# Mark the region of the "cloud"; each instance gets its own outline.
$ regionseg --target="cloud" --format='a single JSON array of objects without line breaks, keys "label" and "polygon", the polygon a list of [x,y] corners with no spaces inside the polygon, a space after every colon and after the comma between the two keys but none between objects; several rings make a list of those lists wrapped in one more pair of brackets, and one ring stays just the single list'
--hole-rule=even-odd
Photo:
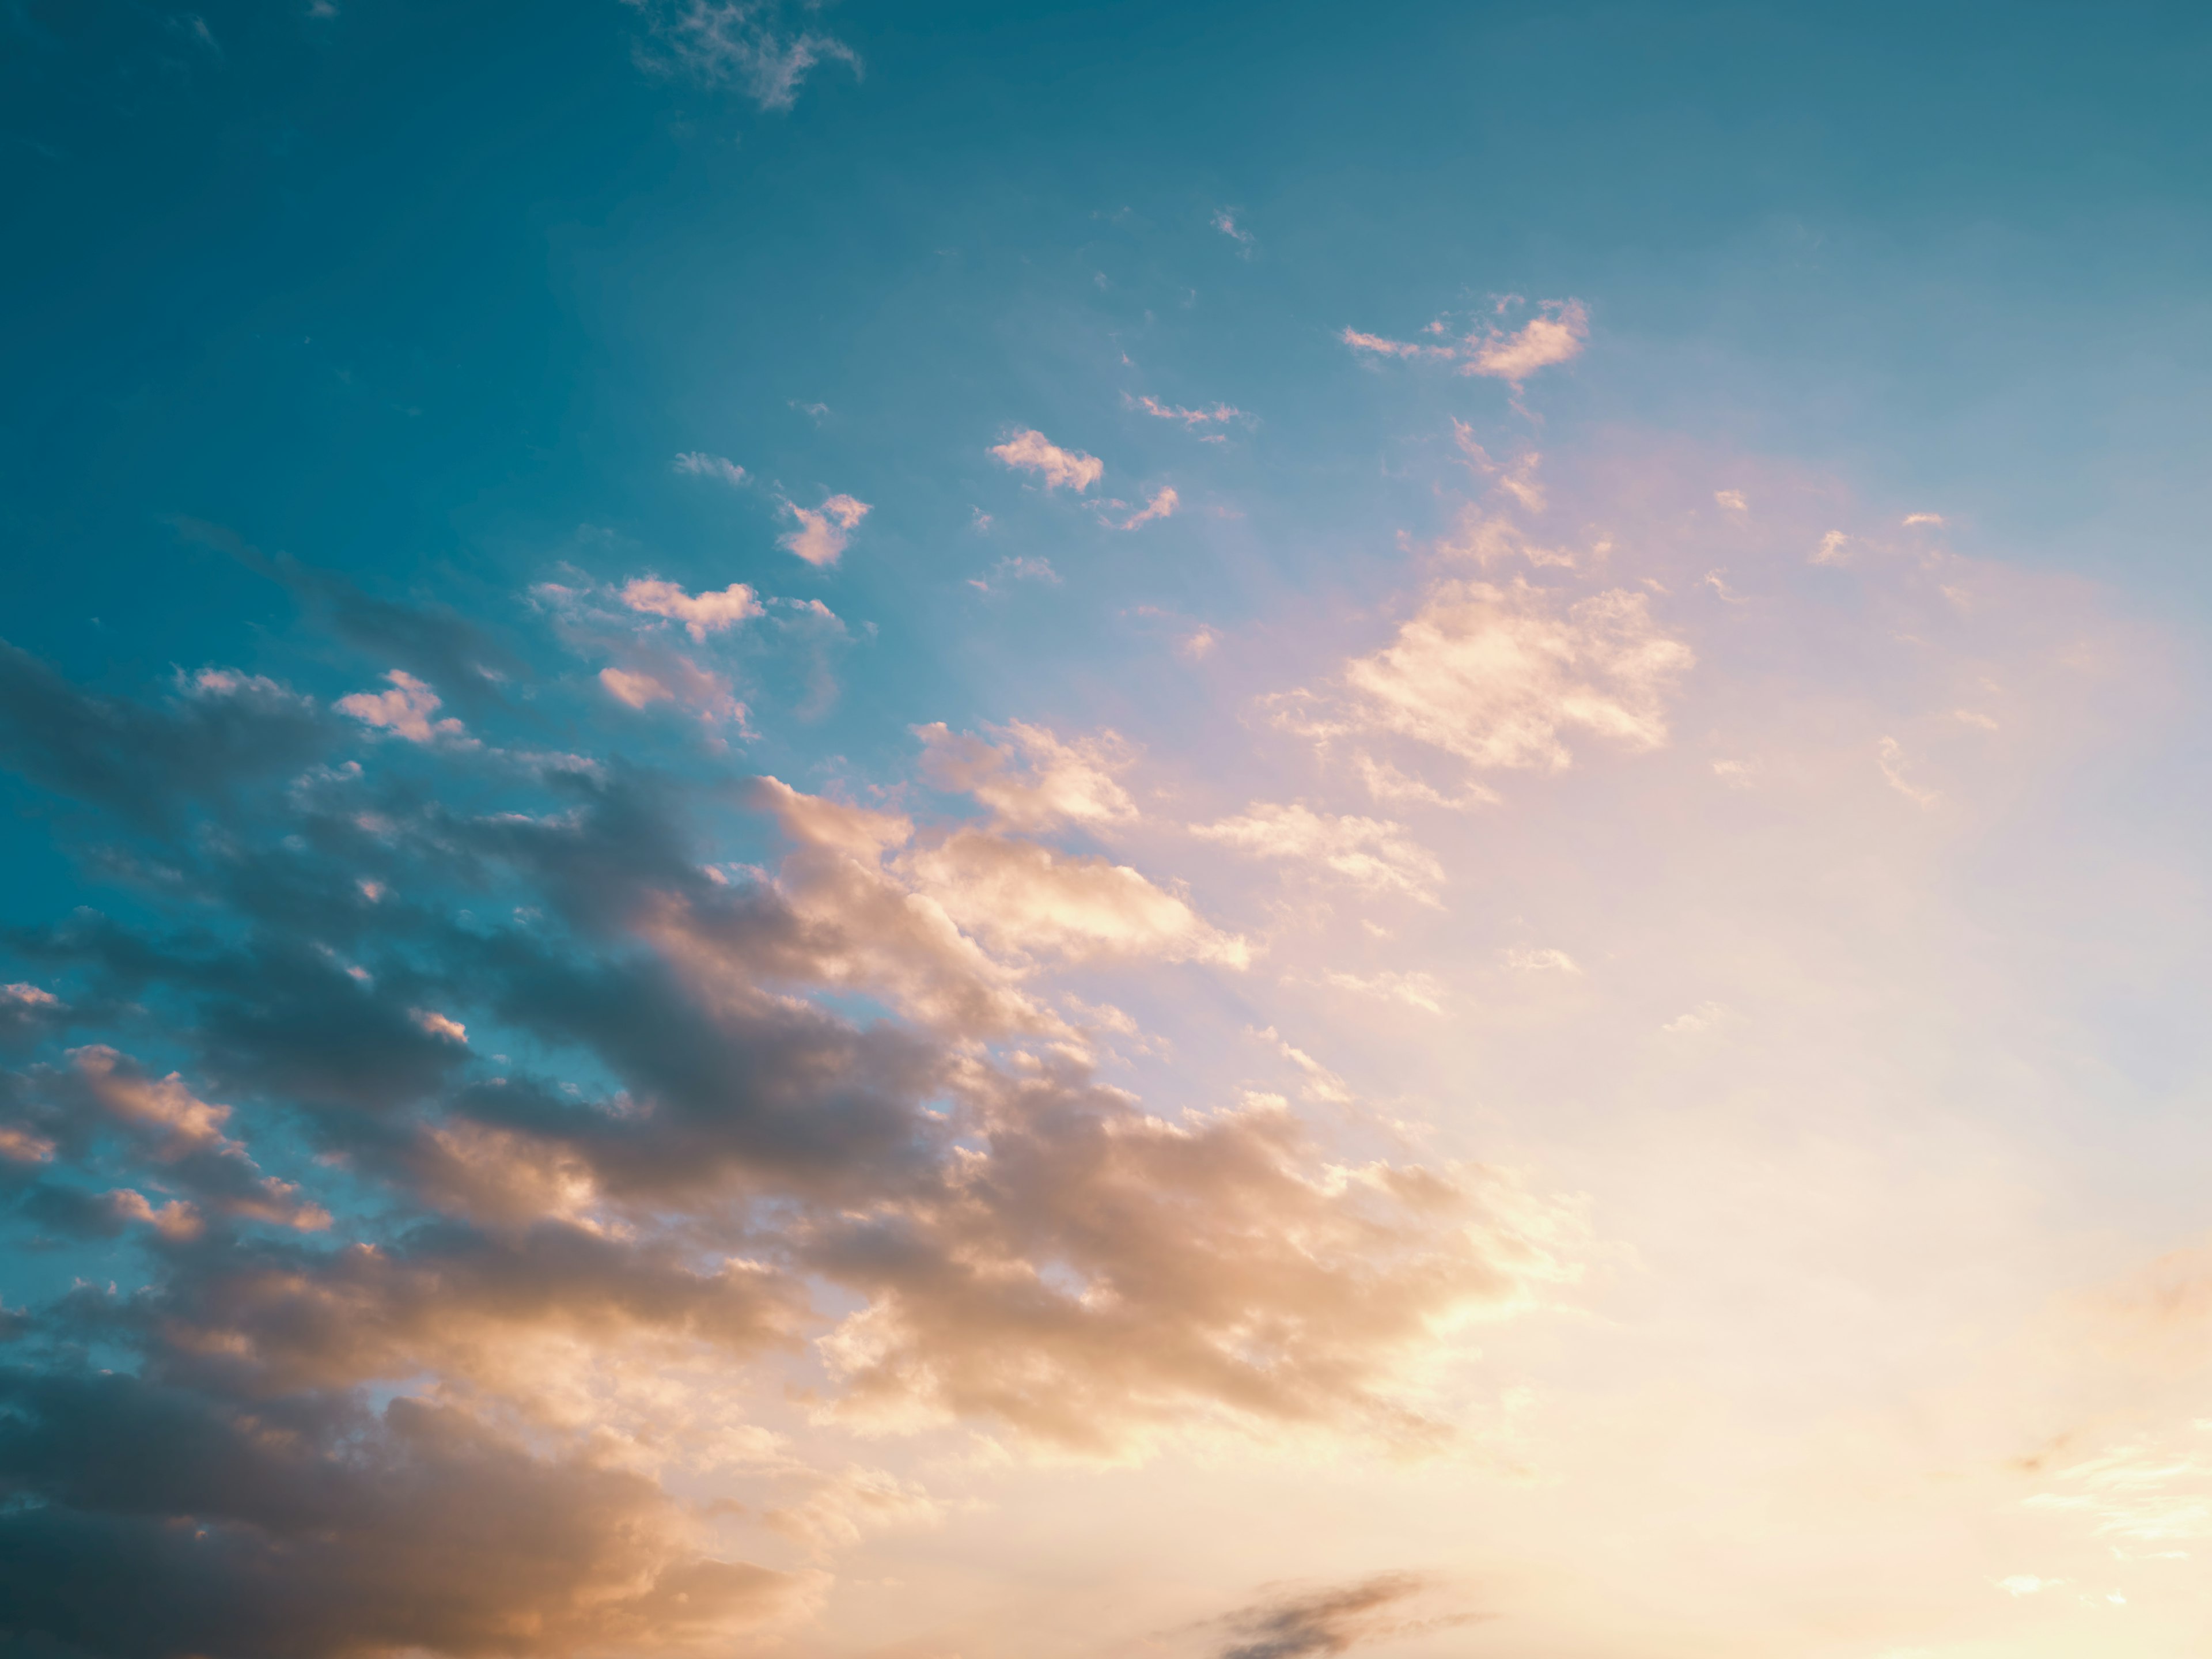
[{"label": "cloud", "polygon": [[1069,855],[1031,842],[966,830],[902,856],[894,867],[915,889],[939,905],[960,928],[1002,951],[1049,954],[1072,958],[1110,955],[1151,957],[1170,961],[1203,960],[1242,968],[1250,957],[1247,944],[1208,927],[1183,899],[1162,890],[1133,869],[1094,856]]},{"label": "cloud", "polygon": [[575,1454],[539,1455],[455,1408],[398,1399],[375,1417],[304,1401],[250,1407],[133,1376],[0,1372],[0,1478],[20,1498],[0,1520],[0,1632],[76,1652],[239,1655],[244,1659],[335,1658],[371,1647],[468,1655],[507,1652],[518,1629],[539,1650],[714,1646],[803,1610],[814,1587],[808,1580],[703,1554],[681,1510],[646,1480]]},{"label": "cloud", "polygon": [[[35,966],[5,994],[39,1042],[69,1022],[129,1020],[160,1066],[141,1066],[108,1031],[0,1081],[1,1192],[21,1224],[131,1253],[124,1290],[84,1282],[0,1320],[0,1639],[176,1659],[192,1652],[338,1659],[369,1646],[489,1656],[526,1636],[533,1652],[716,1650],[805,1614],[825,1579],[753,1565],[708,1537],[690,1500],[703,1467],[809,1551],[831,1552],[877,1523],[929,1524],[937,1501],[902,1479],[777,1440],[775,1355],[817,1357],[817,1425],[890,1430],[966,1419],[1020,1454],[1133,1456],[1153,1439],[1212,1429],[1433,1445],[1452,1429],[1407,1376],[1454,1320],[1511,1312],[1571,1268],[1573,1223],[1477,1168],[1346,1156],[1276,1103],[1205,1092],[1150,1105],[1097,1081],[1053,975],[1063,963],[1182,963],[1177,976],[1234,969],[1245,951],[1170,879],[1038,836],[1135,833],[1129,744],[1014,721],[974,737],[922,727],[924,770],[977,805],[947,821],[651,763],[651,729],[618,721],[604,758],[525,766],[498,748],[362,746],[273,683],[217,672],[150,704],[94,699],[37,665],[15,664],[13,741],[86,811],[125,823],[172,877],[116,920],[87,909],[8,939]],[[662,640],[744,606],[724,594],[565,586],[539,597],[553,626],[635,651],[600,677],[608,693],[685,695]],[[88,731],[160,781],[163,742],[227,756],[210,729],[270,745],[195,796],[191,822],[132,817],[123,769],[71,765],[59,738]],[[730,821],[762,812],[781,834],[767,868],[733,861]],[[438,736],[437,709],[396,679],[373,710]]]},{"label": "cloud", "polygon": [[842,40],[809,30],[787,31],[782,25],[782,5],[772,0],[624,0],[641,15],[650,44],[641,43],[635,54],[641,67],[659,74],[680,74],[708,86],[735,86],[765,110],[788,110],[809,71],[822,61],[843,61],[859,77],[862,68],[859,56]]},{"label": "cloud", "polygon": [[459,720],[451,718],[432,720],[442,700],[426,684],[404,671],[394,669],[385,676],[392,689],[380,693],[356,693],[337,699],[336,709],[374,727],[386,730],[410,742],[423,744],[465,740],[465,730]]},{"label": "cloud", "polygon": [[783,510],[799,520],[800,528],[779,538],[779,544],[817,568],[836,563],[851,541],[851,532],[872,508],[848,494],[827,496],[818,509],[807,509],[786,501]]},{"label": "cloud", "polygon": [[266,678],[213,669],[176,679],[173,695],[160,708],[92,694],[76,688],[28,653],[0,641],[0,763],[45,788],[112,810],[137,824],[151,827],[169,820],[187,802],[206,803],[256,779],[295,770],[322,750],[330,737],[325,719],[310,700]]},{"label": "cloud", "polygon": [[1443,880],[1443,870],[1433,854],[1406,837],[1400,824],[1386,821],[1316,812],[1301,804],[1285,805],[1255,802],[1240,816],[1212,824],[1192,826],[1193,835],[1235,848],[1250,856],[1318,866],[1374,892],[1395,892],[1427,904],[1436,904],[1435,890]]},{"label": "cloud", "polygon": [[1252,234],[1237,224],[1233,210],[1224,208],[1216,210],[1211,220],[1212,226],[1218,231],[1238,243],[1242,251],[1248,256],[1255,246],[1256,240]]},{"label": "cloud", "polygon": [[1103,462],[1082,452],[1063,450],[1035,429],[1024,429],[989,450],[1008,467],[1040,473],[1048,491],[1065,485],[1082,493],[1103,476]]},{"label": "cloud", "polygon": [[1382,1000],[1399,1001],[1431,1013],[1443,1013],[1446,988],[1434,975],[1420,971],[1385,972],[1363,975],[1333,970],[1325,975],[1328,984]]},{"label": "cloud", "polygon": [[733,487],[744,487],[750,479],[745,469],[727,459],[697,452],[679,453],[674,459],[673,470],[679,473],[717,477]]},{"label": "cloud", "polygon": [[1510,971],[1523,974],[1547,974],[1577,975],[1582,971],[1567,952],[1555,948],[1515,946],[1500,951],[1500,960]]},{"label": "cloud", "polygon": [[1877,744],[1877,761],[1882,776],[1890,787],[1917,805],[1927,808],[1938,804],[1937,792],[1916,786],[1905,775],[1903,747],[1893,737],[1883,736]]},{"label": "cloud", "polygon": [[1492,330],[1462,365],[1462,373],[1505,380],[1517,386],[1540,369],[1570,361],[1580,353],[1588,336],[1588,313],[1581,301],[1571,300],[1543,301],[1540,313],[1516,332],[1506,334]]},{"label": "cloud", "polygon": [[1386,356],[1407,358],[1430,356],[1449,358],[1453,355],[1449,349],[1397,341],[1346,327],[1339,336],[1344,343],[1353,349]]},{"label": "cloud", "polygon": [[1144,507],[1122,522],[1119,527],[1125,531],[1133,530],[1149,521],[1172,516],[1180,503],[1177,492],[1171,487],[1163,489],[1155,494]]},{"label": "cloud", "polygon": [[1491,325],[1454,341],[1443,319],[1429,325],[1429,332],[1450,343],[1421,343],[1400,341],[1346,327],[1339,337],[1348,348],[1381,356],[1457,362],[1459,374],[1504,380],[1517,388],[1539,370],[1570,361],[1580,353],[1589,336],[1588,308],[1578,300],[1543,301],[1538,314],[1516,331],[1505,332]]},{"label": "cloud", "polygon": [[1254,418],[1236,407],[1220,402],[1209,409],[1192,409],[1163,404],[1147,394],[1132,400],[1125,398],[1125,402],[1156,418],[1177,422],[1191,429],[1210,423],[1224,423],[1234,421],[1251,424]]},{"label": "cloud", "polygon": [[1723,489],[1715,492],[1713,498],[1717,504],[1727,511],[1740,514],[1747,512],[1748,508],[1746,498],[1741,490]]},{"label": "cloud", "polygon": [[723,632],[742,622],[765,614],[754,590],[744,583],[733,583],[722,592],[705,591],[688,596],[678,585],[657,579],[633,579],[621,591],[621,599],[633,611],[662,617],[682,623],[695,641],[702,642],[708,633]]},{"label": "cloud", "polygon": [[1322,738],[1346,733],[1389,732],[1428,744],[1482,768],[1564,769],[1573,761],[1564,735],[1581,730],[1632,750],[1659,749],[1668,739],[1664,701],[1673,684],[1695,661],[1689,647],[1662,633],[1649,617],[1647,596],[1614,588],[1577,601],[1519,580],[1508,586],[1449,580],[1432,589],[1417,616],[1401,626],[1393,644],[1346,664],[1335,707],[1315,714],[1313,697],[1292,698],[1280,704],[1286,723]]},{"label": "cloud", "polygon": [[1374,1641],[1407,1637],[1472,1623],[1483,1615],[1462,1613],[1418,1618],[1408,1616],[1403,1607],[1431,1586],[1421,1575],[1394,1571],[1327,1589],[1303,1591],[1289,1590],[1217,1620],[1231,1634],[1218,1650],[1218,1659],[1314,1659],[1314,1656],[1335,1656]]},{"label": "cloud", "polygon": [[1063,823],[1103,826],[1131,822],[1138,810],[1115,776],[1134,763],[1134,750],[1112,731],[1065,741],[1044,726],[1014,720],[1001,727],[987,727],[1000,741],[994,744],[968,733],[955,734],[941,722],[913,728],[924,746],[923,768],[927,779],[939,789],[969,794],[993,811],[996,823],[1011,829],[1036,830]]}]

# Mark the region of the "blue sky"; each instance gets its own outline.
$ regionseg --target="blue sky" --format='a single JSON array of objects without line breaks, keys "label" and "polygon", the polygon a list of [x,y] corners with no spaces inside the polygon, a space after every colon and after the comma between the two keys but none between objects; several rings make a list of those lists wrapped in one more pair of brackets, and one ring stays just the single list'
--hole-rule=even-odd
[{"label": "blue sky", "polygon": [[[805,1655],[1817,1654],[1844,1659],[2166,1652],[2202,1625],[2204,1236],[2205,750],[2212,25],[2200,8],[722,4],[0,2],[0,140],[7,145],[0,655],[0,1478],[2,1650],[93,1656],[623,1653],[744,1642]],[[108,1440],[196,1459],[168,1486],[101,1486],[82,1449]]]}]

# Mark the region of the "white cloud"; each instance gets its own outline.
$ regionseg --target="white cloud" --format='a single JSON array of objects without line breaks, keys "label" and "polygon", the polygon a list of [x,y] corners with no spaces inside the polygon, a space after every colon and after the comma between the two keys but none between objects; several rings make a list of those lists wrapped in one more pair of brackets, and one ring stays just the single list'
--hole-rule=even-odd
[{"label": "white cloud", "polygon": [[433,721],[431,717],[441,705],[441,699],[424,683],[403,671],[392,670],[385,676],[392,689],[380,693],[355,693],[337,700],[337,709],[372,726],[387,730],[409,741],[426,744],[438,741],[462,740],[465,732],[461,721],[450,718]]},{"label": "white cloud", "polygon": [[783,510],[799,520],[800,527],[780,538],[778,544],[811,565],[822,567],[836,563],[850,543],[852,532],[872,508],[849,495],[839,494],[828,496],[817,509],[808,509],[786,501]]},{"label": "white cloud", "polygon": [[1042,476],[1047,491],[1066,485],[1081,493],[1103,477],[1103,462],[1083,452],[1061,449],[1036,429],[1024,429],[988,451],[1009,467],[1037,472]]},{"label": "white cloud", "polygon": [[1435,904],[1434,890],[1443,880],[1443,870],[1432,853],[1406,837],[1401,826],[1392,822],[1316,812],[1303,805],[1254,802],[1240,816],[1207,825],[1192,825],[1193,835],[1233,848],[1250,856],[1320,866],[1373,891],[1399,893],[1425,903]]},{"label": "white cloud", "polygon": [[893,867],[919,891],[933,900],[963,930],[1000,951],[1078,957],[1101,955],[1142,955],[1173,960],[1210,960],[1240,968],[1249,959],[1248,945],[1209,927],[1182,899],[1156,886],[1135,870],[1099,857],[1067,855],[1033,842],[976,831],[960,831],[937,845],[903,855]]},{"label": "white cloud", "polygon": [[1906,515],[1901,522],[1907,527],[1924,526],[1942,526],[1948,522],[1942,515],[1931,513],[1915,513]]},{"label": "white cloud", "polygon": [[673,468],[678,473],[717,477],[734,487],[742,487],[748,483],[750,476],[744,468],[726,458],[694,452],[678,453],[674,459]]},{"label": "white cloud", "polygon": [[1059,823],[1078,823],[1095,827],[1134,820],[1138,810],[1114,775],[1127,769],[1135,757],[1127,744],[1110,730],[1092,738],[1062,740],[1047,728],[1015,720],[1004,726],[987,728],[1002,741],[994,745],[970,734],[955,734],[941,721],[913,729],[924,745],[924,772],[938,788],[969,794],[992,811],[1000,825],[1036,830]]},{"label": "white cloud", "polygon": [[1233,210],[1224,209],[1217,210],[1211,222],[1214,228],[1237,242],[1248,255],[1256,242],[1254,235],[1237,223]]},{"label": "white cloud", "polygon": [[679,585],[659,579],[634,579],[621,590],[620,598],[635,612],[662,617],[683,624],[695,641],[702,642],[708,633],[724,631],[739,623],[764,613],[753,588],[738,582],[720,592],[708,590],[689,596]]},{"label": "white cloud", "polygon": [[1747,501],[1742,492],[1734,489],[1723,489],[1714,493],[1715,502],[1726,510],[1739,514],[1747,512]]},{"label": "white cloud", "polygon": [[1847,556],[1846,550],[1850,538],[1842,531],[1830,531],[1824,535],[1817,549],[1809,557],[1810,562],[1821,565],[1838,565],[1844,562]]},{"label": "white cloud", "polygon": [[1288,701],[1285,721],[1321,738],[1352,732],[1388,731],[1433,745],[1480,767],[1562,769],[1572,763],[1562,734],[1580,729],[1638,750],[1662,748],[1668,737],[1663,702],[1676,679],[1695,662],[1689,647],[1662,633],[1648,616],[1646,596],[1616,588],[1575,603],[1517,580],[1508,587],[1475,581],[1441,583],[1389,647],[1348,663],[1342,677],[1349,702],[1318,720],[1295,713],[1305,694]]}]

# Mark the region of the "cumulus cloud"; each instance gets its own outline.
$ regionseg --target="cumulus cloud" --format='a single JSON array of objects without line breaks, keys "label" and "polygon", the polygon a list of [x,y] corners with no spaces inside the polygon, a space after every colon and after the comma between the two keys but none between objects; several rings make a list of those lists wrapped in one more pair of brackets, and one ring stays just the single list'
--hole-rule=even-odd
[{"label": "cumulus cloud", "polygon": [[[1452,1429],[1404,1379],[1454,1322],[1528,1305],[1579,1249],[1571,1218],[1479,1168],[1345,1157],[1278,1102],[1139,1101],[1097,1082],[1052,975],[1064,963],[1180,961],[1182,975],[1234,969],[1245,951],[1171,880],[1041,837],[1133,830],[1127,744],[1017,722],[973,737],[922,728],[924,769],[977,808],[948,822],[756,781],[741,792],[633,759],[522,767],[438,738],[437,708],[395,680],[373,712],[429,737],[337,763],[357,744],[281,688],[235,675],[197,679],[151,706],[100,699],[17,662],[3,731],[40,786],[129,824],[174,876],[118,921],[88,910],[9,938],[59,989],[9,981],[30,1043],[91,1020],[94,1038],[0,1077],[0,1197],[19,1224],[131,1253],[126,1289],[80,1284],[0,1321],[0,1640],[88,1652],[343,1659],[370,1646],[454,1654],[716,1650],[805,1614],[824,1576],[775,1571],[709,1537],[683,1491],[710,1452],[769,1527],[824,1559],[877,1524],[930,1524],[937,1502],[904,1479],[780,1449],[750,1402],[778,1398],[777,1356],[816,1356],[817,1419],[884,1431],[964,1419],[1024,1448],[1111,1458],[1201,1427],[1435,1444]],[[631,643],[735,625],[744,597],[635,586],[543,594],[555,624]],[[189,798],[202,819],[137,817],[109,760],[159,767],[164,741],[219,759],[241,732],[270,747]],[[600,684],[646,703],[684,695],[666,649],[611,666]],[[772,819],[785,848],[766,868],[734,862],[722,837],[740,806]],[[1402,856],[1330,820],[1342,856]],[[111,1026],[123,1008],[160,1066],[134,1060]],[[61,738],[88,732],[105,758],[73,765]]]},{"label": "cumulus cloud", "polygon": [[462,724],[457,718],[433,719],[442,701],[427,684],[403,670],[392,670],[385,676],[392,689],[380,693],[356,693],[339,698],[334,707],[366,725],[386,730],[410,742],[426,744],[440,741],[459,741],[465,736]]},{"label": "cumulus cloud", "polygon": [[1304,805],[1255,802],[1237,817],[1191,829],[1194,836],[1226,844],[1251,856],[1320,866],[1375,892],[1395,892],[1425,903],[1436,903],[1435,890],[1443,880],[1443,866],[1431,852],[1408,839],[1400,824],[1387,821],[1317,812]]},{"label": "cumulus cloud", "polygon": [[1472,350],[1472,355],[1462,365],[1461,373],[1502,379],[1518,385],[1539,370],[1570,361],[1579,354],[1588,337],[1588,310],[1579,301],[1545,301],[1540,314],[1510,334],[1492,331]]},{"label": "cumulus cloud", "polygon": [[704,590],[696,595],[686,594],[679,585],[655,578],[631,580],[621,591],[622,601],[634,611],[665,617],[681,623],[695,641],[702,643],[708,634],[726,631],[738,623],[765,614],[754,590],[744,583],[733,583],[723,591]]},{"label": "cumulus cloud", "polygon": [[1337,697],[1292,697],[1280,704],[1285,721],[1317,737],[1390,732],[1437,747],[1480,767],[1561,770],[1572,762],[1565,736],[1580,730],[1632,750],[1655,750],[1667,743],[1666,696],[1695,660],[1688,647],[1662,633],[1650,617],[1647,596],[1615,588],[1579,600],[1518,580],[1506,586],[1471,580],[1439,583],[1389,646],[1346,664]]},{"label": "cumulus cloud", "polygon": [[1042,477],[1047,491],[1066,486],[1082,493],[1103,476],[1103,463],[1088,453],[1060,448],[1036,430],[1024,428],[988,451],[1009,468],[1036,472]]},{"label": "cumulus cloud", "polygon": [[779,544],[807,562],[818,568],[836,563],[850,543],[852,532],[872,509],[870,505],[846,494],[829,495],[816,510],[805,508],[787,501],[783,511],[799,521],[799,528],[779,538]]}]

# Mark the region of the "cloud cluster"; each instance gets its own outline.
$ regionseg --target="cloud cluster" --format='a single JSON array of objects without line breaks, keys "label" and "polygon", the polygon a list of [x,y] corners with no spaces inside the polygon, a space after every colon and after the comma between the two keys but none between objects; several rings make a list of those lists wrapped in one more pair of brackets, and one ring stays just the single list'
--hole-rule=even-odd
[{"label": "cloud cluster", "polygon": [[[57,1652],[339,1656],[378,1647],[461,1654],[723,1645],[806,1613],[824,1580],[765,1553],[835,1550],[868,1526],[936,1515],[927,1492],[866,1469],[793,1468],[754,1409],[805,1376],[824,1432],[968,1423],[1023,1448],[1106,1459],[1204,1424],[1427,1443],[1449,1431],[1404,1383],[1406,1365],[1461,1318],[1517,1307],[1562,1268],[1562,1234],[1481,1170],[1338,1155],[1279,1102],[1197,1100],[1152,1109],[1100,1082],[1046,988],[1061,965],[1109,962],[1234,970],[1249,953],[1177,886],[1083,843],[1138,827],[1129,744],[1016,722],[977,737],[921,727],[925,775],[967,805],[933,821],[757,779],[741,790],[627,754],[546,758],[502,743],[498,705],[465,743],[438,718],[440,687],[401,670],[342,720],[273,681],[210,670],[148,703],[94,697],[19,653],[0,654],[0,750],[169,873],[120,918],[85,910],[14,936],[4,1033],[35,1057],[0,1078],[0,1219],[51,1249],[131,1252],[120,1290],[80,1285],[7,1316],[0,1398],[0,1644],[34,1639]],[[600,678],[610,692],[695,696],[674,664],[765,614],[744,584],[696,592],[651,576],[541,588],[540,609],[570,640],[624,653]],[[800,1491],[738,1544],[675,1496],[668,1478],[706,1463],[733,1480],[784,1479]],[[1390,826],[1316,817],[1312,853],[1347,879],[1387,885],[1426,878]],[[732,809],[783,850],[762,865],[729,856]],[[1245,817],[1297,841],[1303,821],[1255,807]]]}]

